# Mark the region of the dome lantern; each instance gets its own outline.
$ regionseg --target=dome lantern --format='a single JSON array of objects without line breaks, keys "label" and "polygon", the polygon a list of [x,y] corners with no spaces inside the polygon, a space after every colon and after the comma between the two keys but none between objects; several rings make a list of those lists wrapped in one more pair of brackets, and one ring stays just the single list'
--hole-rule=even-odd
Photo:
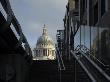
[{"label": "dome lantern", "polygon": [[42,35],[47,35],[47,29],[44,23],[43,31]]}]

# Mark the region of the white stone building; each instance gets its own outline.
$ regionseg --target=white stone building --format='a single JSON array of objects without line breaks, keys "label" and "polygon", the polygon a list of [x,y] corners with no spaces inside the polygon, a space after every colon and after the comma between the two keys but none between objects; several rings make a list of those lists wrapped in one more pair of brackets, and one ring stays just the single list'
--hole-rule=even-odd
[{"label": "white stone building", "polygon": [[45,24],[43,28],[43,33],[42,34],[38,39],[36,44],[36,48],[34,48],[34,55],[33,60],[54,60],[56,58],[55,49],[55,45],[52,39],[52,38],[49,37],[47,31],[47,27],[46,29]]}]

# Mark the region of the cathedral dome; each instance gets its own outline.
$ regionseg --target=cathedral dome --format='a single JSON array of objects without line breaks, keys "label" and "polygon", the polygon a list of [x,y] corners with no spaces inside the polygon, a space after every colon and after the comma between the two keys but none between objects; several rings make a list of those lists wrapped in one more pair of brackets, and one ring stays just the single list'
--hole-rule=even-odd
[{"label": "cathedral dome", "polygon": [[50,37],[46,35],[43,35],[39,37],[37,41],[37,45],[40,44],[49,44],[53,45],[53,41]]},{"label": "cathedral dome", "polygon": [[42,44],[48,45],[49,44],[54,45],[52,38],[49,36],[48,37],[46,26],[45,28],[45,24],[43,28],[43,32],[42,34],[38,39],[37,41],[37,45]]},{"label": "cathedral dome", "polygon": [[55,45],[51,37],[48,36],[47,30],[45,26],[45,24],[43,28],[43,33],[42,34],[38,39],[36,44],[36,48],[34,48],[34,58],[32,59],[37,60],[54,60],[56,58],[55,51]]}]

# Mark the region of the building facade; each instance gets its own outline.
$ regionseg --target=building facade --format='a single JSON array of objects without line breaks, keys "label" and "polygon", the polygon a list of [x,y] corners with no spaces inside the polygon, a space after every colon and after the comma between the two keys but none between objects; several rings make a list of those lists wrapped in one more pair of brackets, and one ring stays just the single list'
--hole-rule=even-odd
[{"label": "building facade", "polygon": [[[110,75],[108,72],[110,71],[110,37],[110,4],[110,0],[68,0],[68,4],[66,6],[66,11],[65,16],[63,20],[64,22],[64,46],[66,46],[62,52],[65,54],[62,54],[67,56],[64,56],[68,59],[72,59],[72,57],[70,51],[71,50],[75,51],[78,48],[76,47],[80,47],[79,50],[82,50],[82,48],[85,48],[84,53],[89,53],[92,57],[91,59],[102,69],[109,75]],[[77,74],[78,75],[80,71],[79,69],[78,71],[77,63],[75,63],[76,67],[75,66]],[[75,75],[76,81],[80,78]],[[86,51],[87,50],[89,51]]]},{"label": "building facade", "polygon": [[56,58],[55,53],[55,45],[52,39],[52,37],[51,39],[49,35],[48,37],[47,28],[46,29],[45,24],[43,28],[43,33],[42,34],[38,39],[36,44],[36,48],[34,50],[34,60],[54,60]]},{"label": "building facade", "polygon": [[110,22],[109,24],[110,18],[110,1],[108,0],[69,0],[67,5],[66,8],[67,8],[66,11],[64,19],[64,28],[65,42],[64,42],[67,47],[65,50],[65,54],[68,54],[67,58],[69,56],[70,56],[69,50],[72,49],[74,50],[78,45],[85,45],[90,51],[94,51],[94,53],[93,54],[99,59],[107,64],[109,64],[110,63],[109,59],[110,59],[110,41]]},{"label": "building facade", "polygon": [[[75,37],[74,38],[75,44],[76,46],[78,42],[79,46],[81,44],[86,45],[87,48],[94,52],[93,54],[97,57],[96,58],[103,62],[105,65],[109,65],[110,61],[109,62],[110,56],[110,51],[109,53],[110,49],[110,22],[109,24],[110,18],[109,20],[110,16],[110,1],[108,0],[79,0],[80,5],[79,6],[79,18],[80,26]],[[77,41],[77,37],[80,37],[79,41],[78,39]]]}]

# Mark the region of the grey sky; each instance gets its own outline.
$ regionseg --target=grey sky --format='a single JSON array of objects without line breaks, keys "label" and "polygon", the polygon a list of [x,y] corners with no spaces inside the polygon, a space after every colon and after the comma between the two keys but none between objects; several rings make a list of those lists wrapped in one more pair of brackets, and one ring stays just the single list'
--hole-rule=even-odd
[{"label": "grey sky", "polygon": [[59,29],[63,29],[63,20],[65,13],[66,8],[67,0],[10,0],[12,8],[16,16],[22,27],[22,29],[28,41],[32,48],[33,47],[34,47],[36,43],[38,38],[42,33],[42,28],[45,23],[48,29],[48,31],[50,35],[54,40],[55,41],[56,30]]}]

